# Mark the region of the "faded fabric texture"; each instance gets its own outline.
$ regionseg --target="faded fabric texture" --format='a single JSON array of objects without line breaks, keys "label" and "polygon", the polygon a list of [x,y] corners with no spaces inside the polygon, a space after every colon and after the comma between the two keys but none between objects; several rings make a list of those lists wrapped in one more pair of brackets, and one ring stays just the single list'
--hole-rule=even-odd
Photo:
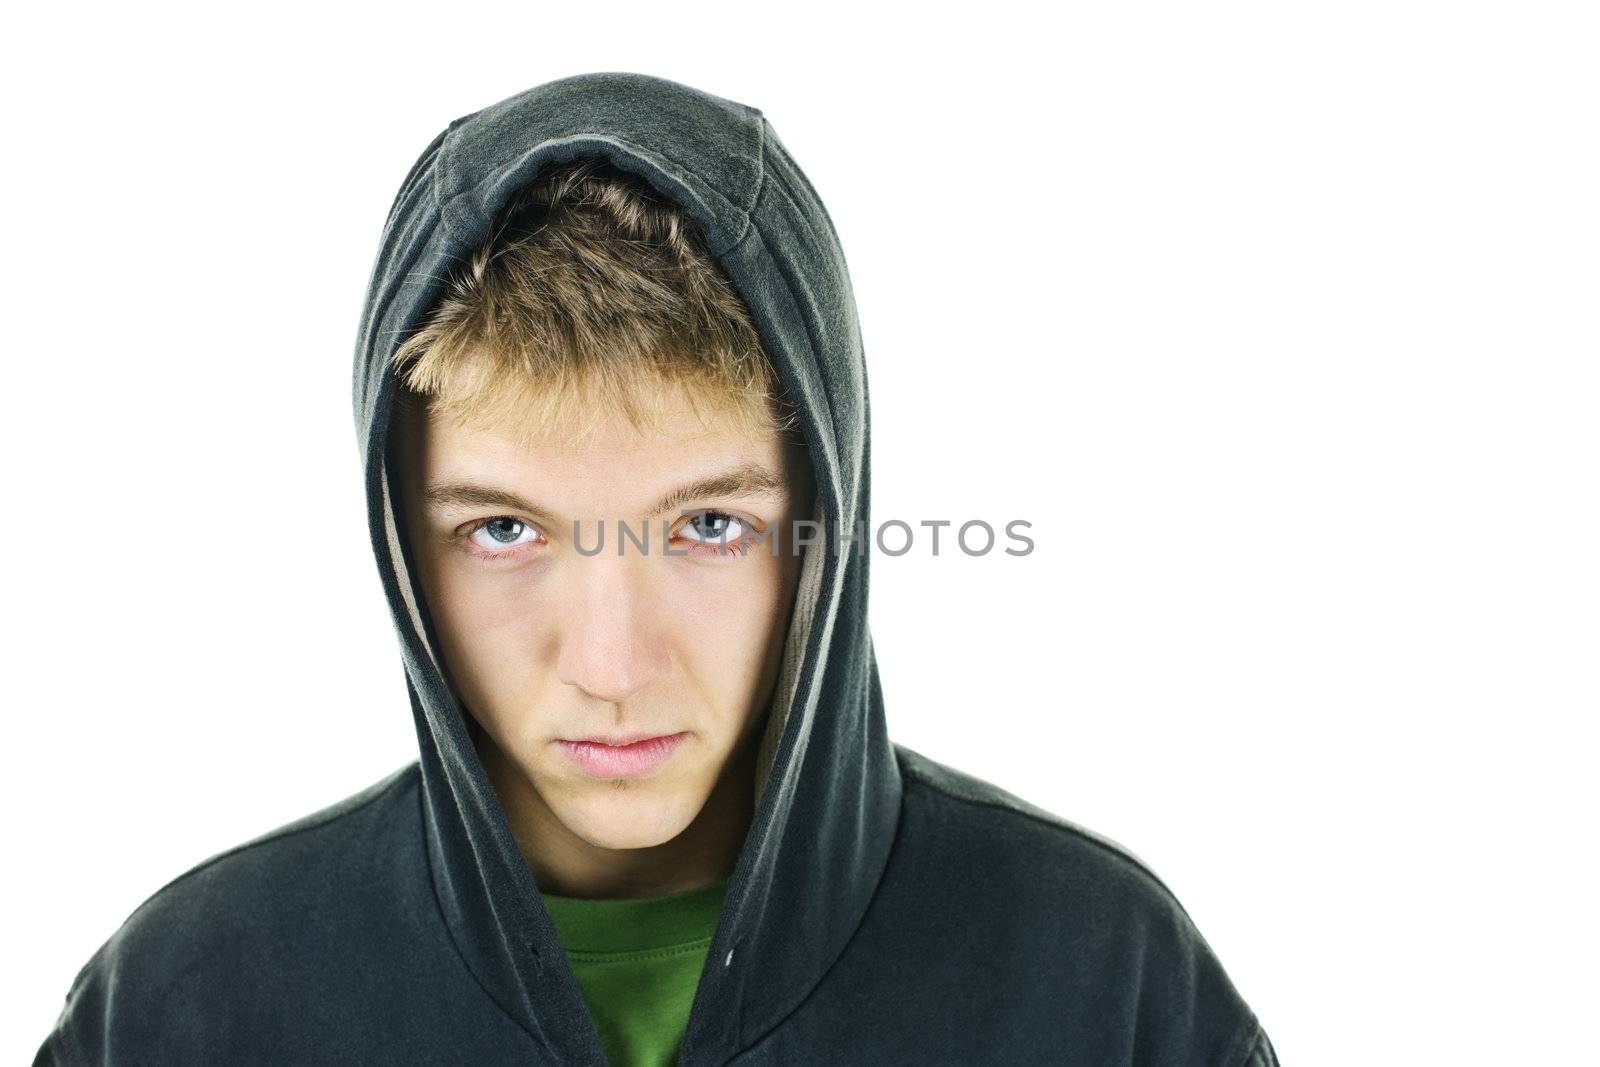
[{"label": "faded fabric texture", "polygon": [[603,72],[550,81],[453,121],[424,148],[392,203],[372,270],[355,350],[352,396],[373,549],[397,632],[420,756],[347,800],[206,860],[149,896],[80,969],[37,1064],[605,1064],[575,975],[470,739],[467,717],[433,654],[439,646],[390,506],[386,435],[396,383],[387,361],[429,311],[449,268],[483,241],[497,209],[544,168],[577,155],[600,155],[686,207],[745,301],[804,423],[826,535],[807,556],[763,756],[758,803],[720,912],[679,1050],[680,1064],[1086,1064],[1275,1064],[1265,1032],[1172,892],[1129,850],[981,780],[890,742],[867,616],[869,555],[839,547],[839,533],[869,522],[869,421],[866,367],[852,290],[840,242],[821,200],[760,110],[657,77]]}]

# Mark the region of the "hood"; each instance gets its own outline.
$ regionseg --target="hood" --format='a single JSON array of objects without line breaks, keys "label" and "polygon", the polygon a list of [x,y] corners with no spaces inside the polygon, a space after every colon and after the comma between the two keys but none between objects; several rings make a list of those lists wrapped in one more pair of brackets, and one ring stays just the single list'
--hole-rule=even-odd
[{"label": "hood", "polygon": [[440,647],[391,502],[387,434],[397,381],[389,367],[392,354],[429,314],[450,269],[487,238],[496,212],[545,167],[593,154],[642,178],[701,222],[711,249],[745,303],[800,419],[814,470],[823,537],[805,549],[786,648],[760,753],[757,804],[729,885],[680,1050],[680,1064],[722,1062],[760,1039],[800,1004],[838,958],[862,919],[887,860],[898,818],[901,782],[887,730],[867,619],[868,553],[840,540],[869,531],[867,382],[858,320],[843,251],[823,204],[761,110],[654,76],[610,72],[556,79],[454,120],[421,151],[390,208],[365,296],[354,361],[353,398],[372,545],[401,648],[417,737],[430,874],[449,933],[476,982],[553,1058],[572,1065],[606,1062],[547,909],[473,746],[469,719],[434,653]]}]

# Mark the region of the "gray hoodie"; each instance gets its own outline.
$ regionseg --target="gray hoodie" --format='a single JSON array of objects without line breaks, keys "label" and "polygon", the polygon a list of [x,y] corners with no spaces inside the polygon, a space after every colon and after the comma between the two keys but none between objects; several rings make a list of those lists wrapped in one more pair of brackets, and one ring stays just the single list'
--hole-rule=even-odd
[{"label": "gray hoodie", "polygon": [[595,1029],[532,875],[478,759],[465,713],[434,652],[440,647],[390,499],[386,439],[396,382],[388,362],[399,342],[424,321],[450,267],[484,241],[496,212],[545,166],[593,154],[643,178],[694,216],[745,304],[803,421],[826,538],[807,549],[760,762],[758,803],[730,882],[679,1052],[684,1067],[717,1064],[1276,1064],[1267,1036],[1172,892],[1128,849],[985,782],[890,742],[867,616],[869,556],[840,541],[869,527],[869,410],[865,361],[846,261],[825,206],[760,110],[657,77],[599,72],[548,82],[453,121],[424,148],[390,208],[366,294],[354,359],[353,399],[372,545],[399,639],[420,756],[344,801],[203,861],[147,898],[79,970],[36,1064],[605,1064]]}]

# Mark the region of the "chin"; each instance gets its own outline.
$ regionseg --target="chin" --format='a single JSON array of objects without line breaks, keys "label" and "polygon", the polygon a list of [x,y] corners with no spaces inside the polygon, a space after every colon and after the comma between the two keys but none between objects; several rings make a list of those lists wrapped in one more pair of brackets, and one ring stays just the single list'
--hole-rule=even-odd
[{"label": "chin", "polygon": [[633,787],[626,790],[600,783],[581,798],[571,798],[555,811],[563,824],[576,835],[596,847],[618,850],[648,848],[662,844],[676,837],[690,825],[702,805],[680,790],[667,797],[658,790]]}]

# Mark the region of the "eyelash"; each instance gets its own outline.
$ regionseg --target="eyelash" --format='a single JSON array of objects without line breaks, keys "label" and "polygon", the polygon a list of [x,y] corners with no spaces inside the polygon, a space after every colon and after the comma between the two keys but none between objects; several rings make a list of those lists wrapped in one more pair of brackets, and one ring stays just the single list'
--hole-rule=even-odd
[{"label": "eyelash", "polygon": [[[687,554],[713,558],[725,558],[748,555],[748,546],[760,536],[751,521],[734,513],[713,509],[703,509],[684,516],[690,519],[700,516],[727,518],[738,523],[746,530],[740,537],[725,544],[717,541],[691,542]],[[537,531],[537,525],[511,515],[493,515],[469,524],[457,532],[456,539],[465,545],[468,553],[488,562],[498,562],[521,554],[526,545],[516,546],[506,551],[493,553],[484,551],[472,541],[473,535],[490,523],[501,520],[508,520]],[[628,547],[637,550],[637,544],[630,538]]]}]

